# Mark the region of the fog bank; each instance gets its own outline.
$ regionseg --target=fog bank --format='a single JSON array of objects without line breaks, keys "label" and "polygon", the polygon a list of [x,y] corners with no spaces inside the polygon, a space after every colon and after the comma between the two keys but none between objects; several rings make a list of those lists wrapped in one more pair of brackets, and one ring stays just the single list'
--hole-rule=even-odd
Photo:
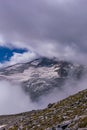
[{"label": "fog bank", "polygon": [[47,95],[42,96],[40,97],[38,102],[34,102],[30,99],[29,95],[28,95],[23,91],[21,86],[19,85],[15,85],[11,83],[8,81],[0,81],[0,115],[10,114],[14,114],[23,112],[28,111],[40,109],[47,107],[48,104],[51,103],[56,102],[65,98],[82,90],[87,89],[87,77],[85,77],[79,81],[71,80],[67,80],[67,81],[64,86],[60,87],[62,88],[57,88],[52,91]]}]

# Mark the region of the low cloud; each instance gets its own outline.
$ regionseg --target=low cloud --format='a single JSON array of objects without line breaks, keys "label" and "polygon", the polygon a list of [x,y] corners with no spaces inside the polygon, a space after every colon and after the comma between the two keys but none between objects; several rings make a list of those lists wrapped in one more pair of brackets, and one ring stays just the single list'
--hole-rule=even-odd
[{"label": "low cloud", "polygon": [[22,63],[30,61],[36,58],[37,57],[35,53],[33,52],[26,52],[22,54],[17,53],[13,53],[15,54],[11,57],[10,61],[10,64]]},{"label": "low cloud", "polygon": [[0,67],[4,67],[12,65],[19,63],[22,63],[31,61],[36,58],[37,58],[37,54],[33,52],[26,52],[21,54],[19,53],[14,53],[13,55],[10,59],[10,60],[0,64]]},{"label": "low cloud", "polygon": [[19,84],[14,84],[8,81],[0,81],[0,115],[7,114],[12,114],[28,111],[40,109],[47,107],[48,104],[51,103],[57,102],[65,98],[78,92],[82,90],[87,89],[87,77],[85,77],[79,81],[69,80],[67,81],[65,85],[60,88],[53,89],[48,95],[45,95],[45,92],[43,96],[41,96],[37,102],[31,100],[30,96],[26,94],[22,88]]},{"label": "low cloud", "polygon": [[28,95],[25,94],[22,89],[20,85],[15,85],[7,81],[0,81],[0,115],[7,114],[19,113],[22,112],[31,110],[37,108],[37,104],[33,103],[32,102]]},{"label": "low cloud", "polygon": [[65,85],[64,85],[59,88],[54,88],[46,97],[46,95],[41,97],[40,100],[40,102],[38,102],[42,105],[43,109],[45,107],[50,103],[54,103],[66,98],[83,90],[87,89],[87,76],[86,76],[81,79],[82,80],[76,81],[71,79],[67,80],[66,81]]}]

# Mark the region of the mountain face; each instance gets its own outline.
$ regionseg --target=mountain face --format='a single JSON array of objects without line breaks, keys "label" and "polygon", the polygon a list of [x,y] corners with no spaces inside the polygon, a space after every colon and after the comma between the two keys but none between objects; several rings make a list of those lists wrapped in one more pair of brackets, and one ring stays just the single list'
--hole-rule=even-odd
[{"label": "mountain face", "polygon": [[44,94],[44,95],[49,93],[49,92],[55,88],[60,88],[61,90],[61,86],[65,83],[67,79],[71,79],[78,80],[82,77],[82,75],[86,73],[86,68],[84,66],[63,61],[59,61],[56,59],[51,59],[43,57],[44,58],[39,58],[30,62],[24,63],[22,63],[14,65],[4,68],[0,69],[0,80],[10,80],[12,82],[21,84],[25,92],[30,95],[32,100],[37,100],[38,98],[39,97]]}]

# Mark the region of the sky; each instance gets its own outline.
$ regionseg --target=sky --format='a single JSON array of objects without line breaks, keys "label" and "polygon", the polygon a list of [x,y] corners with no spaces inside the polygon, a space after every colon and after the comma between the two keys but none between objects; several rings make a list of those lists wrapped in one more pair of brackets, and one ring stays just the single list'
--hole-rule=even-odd
[{"label": "sky", "polygon": [[22,53],[27,52],[27,50],[25,49],[11,48],[13,49],[10,48],[1,46],[0,49],[0,62],[2,63],[6,61],[9,61],[12,56],[15,54],[13,53],[17,53],[24,54]]},{"label": "sky", "polygon": [[[33,57],[37,57],[37,54],[42,56],[53,57],[58,57],[59,59],[68,60],[72,60],[73,62],[77,62],[87,64],[85,58],[86,60],[87,52],[87,9],[86,4],[87,6],[87,0],[35,0],[7,0],[9,1],[4,0],[0,0],[0,46],[4,46],[9,48],[11,47],[16,48],[20,48],[24,49],[25,48],[29,50],[26,55],[29,55],[27,56],[30,61]],[[13,55],[13,56],[18,53],[16,51]],[[20,60],[16,60],[15,62],[20,62]],[[25,55],[22,52],[21,57],[22,59],[22,54]],[[20,58],[20,55],[16,56]],[[32,55],[31,57],[31,53],[33,53]],[[12,57],[8,58],[11,59]],[[0,52],[1,54],[1,49]]]}]

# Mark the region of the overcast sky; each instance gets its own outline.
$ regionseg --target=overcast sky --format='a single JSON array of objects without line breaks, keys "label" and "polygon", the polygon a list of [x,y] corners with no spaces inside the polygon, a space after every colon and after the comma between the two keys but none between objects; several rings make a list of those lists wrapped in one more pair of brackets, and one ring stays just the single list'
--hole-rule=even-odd
[{"label": "overcast sky", "polygon": [[55,56],[61,59],[78,61],[79,62],[83,62],[87,61],[85,59],[87,55],[87,0],[6,0],[0,0],[0,45],[9,45],[10,48],[11,44],[15,45],[13,46],[24,48],[28,48],[28,49],[33,51],[33,53],[37,53],[43,56]]}]

